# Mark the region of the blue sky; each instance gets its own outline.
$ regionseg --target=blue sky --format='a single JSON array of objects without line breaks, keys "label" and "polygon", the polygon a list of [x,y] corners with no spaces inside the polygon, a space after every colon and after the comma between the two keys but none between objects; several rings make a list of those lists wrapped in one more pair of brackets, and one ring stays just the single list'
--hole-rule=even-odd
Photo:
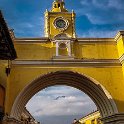
[{"label": "blue sky", "polygon": [[[73,9],[76,13],[76,28],[77,36],[80,37],[114,37],[119,30],[123,30],[124,28],[124,9],[123,4],[124,6],[124,0],[78,0],[78,3],[77,0],[65,0],[66,6],[67,9],[71,11]],[[13,28],[15,33],[16,37],[43,37],[44,35],[44,31],[43,33],[44,27],[44,12],[47,8],[50,11],[53,0],[4,0],[0,0],[0,9],[2,10],[5,17],[7,23],[10,28]]]}]

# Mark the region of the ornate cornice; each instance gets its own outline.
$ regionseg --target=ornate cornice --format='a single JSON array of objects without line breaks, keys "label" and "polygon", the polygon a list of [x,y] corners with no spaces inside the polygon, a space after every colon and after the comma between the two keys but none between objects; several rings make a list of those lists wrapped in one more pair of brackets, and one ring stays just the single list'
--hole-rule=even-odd
[{"label": "ornate cornice", "polygon": [[[54,15],[60,15],[60,12],[49,12],[50,16],[52,15],[56,16]],[[71,12],[61,12],[61,14],[68,15],[70,15]]]},{"label": "ornate cornice", "polygon": [[89,59],[87,60],[18,60],[12,61],[12,66],[34,66],[49,67],[120,67],[121,65],[119,60],[115,59],[106,59],[108,60],[102,59]]},{"label": "ornate cornice", "polygon": [[116,34],[115,39],[115,40],[117,43],[120,39],[121,38],[124,36],[124,31],[120,31]]},{"label": "ornate cornice", "polygon": [[116,44],[116,41],[115,43],[114,38],[77,38],[77,41],[82,44],[83,43],[103,43],[112,44]]},{"label": "ornate cornice", "polygon": [[50,41],[48,37],[44,37],[40,38],[15,38],[14,41],[15,44],[25,44],[29,43],[33,44],[40,43],[45,43],[49,41]]},{"label": "ornate cornice", "polygon": [[[116,44],[116,43],[113,38],[68,38],[69,40],[77,42],[83,44],[84,42],[84,44],[99,43],[100,43],[115,44]],[[16,44],[20,43],[19,44],[23,43],[27,44],[28,43],[34,43],[32,44],[39,43],[45,43],[53,40],[54,39],[50,39],[47,37],[42,37],[40,38],[15,38],[14,43]]]}]

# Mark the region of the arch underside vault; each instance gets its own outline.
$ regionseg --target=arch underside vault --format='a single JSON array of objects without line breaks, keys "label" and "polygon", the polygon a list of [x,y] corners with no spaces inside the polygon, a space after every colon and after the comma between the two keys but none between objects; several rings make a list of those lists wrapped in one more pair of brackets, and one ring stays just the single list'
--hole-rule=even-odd
[{"label": "arch underside vault", "polygon": [[34,80],[22,90],[20,94],[17,97],[13,105],[11,112],[11,117],[13,117],[17,119],[20,119],[21,113],[23,112],[24,108],[27,103],[36,93],[45,88],[50,86],[59,85],[65,85],[69,86],[74,87],[86,93],[93,101],[96,105],[101,114],[102,118],[103,117],[109,116],[118,112],[116,105],[114,102],[114,101],[110,95],[105,89],[102,85],[93,79],[84,75],[70,71],[58,71],[56,72],[52,72],[45,75],[42,75]]}]

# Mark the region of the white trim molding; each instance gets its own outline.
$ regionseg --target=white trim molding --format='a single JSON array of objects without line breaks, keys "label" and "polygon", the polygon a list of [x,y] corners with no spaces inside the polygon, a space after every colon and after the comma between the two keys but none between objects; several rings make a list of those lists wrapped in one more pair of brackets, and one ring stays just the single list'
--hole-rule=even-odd
[{"label": "white trim molding", "polygon": [[102,44],[100,43],[105,44],[103,43],[110,44],[116,44],[115,40],[113,39],[115,38],[77,38],[77,42],[81,43],[82,44],[88,44],[95,43]]},{"label": "white trim molding", "polygon": [[121,38],[124,36],[124,31],[119,31],[115,37],[115,41],[118,42],[120,39]]},{"label": "white trim molding", "polygon": [[49,41],[50,41],[48,37],[44,37],[40,38],[15,38],[14,41],[15,44],[28,44],[26,43],[32,44],[41,43],[45,43]]},{"label": "white trim molding", "polygon": [[11,62],[12,66],[34,66],[32,67],[37,66],[45,67],[43,66],[49,67],[47,66],[51,67],[49,66],[54,67],[63,67],[61,66],[66,67],[121,67],[121,64],[119,60],[117,59],[112,59],[108,60],[107,58],[107,60],[103,59],[90,59],[84,60],[86,59],[82,60],[84,59],[80,60],[76,60],[72,58],[68,59],[70,60],[67,59],[67,61],[64,57],[65,60],[60,59],[60,57],[57,61],[57,57],[55,60],[15,60]]},{"label": "white trim molding", "polygon": [[[99,44],[103,43],[102,44],[104,43],[109,44],[116,44],[116,42],[114,38],[71,38],[71,37],[67,35],[68,37],[67,38],[63,38],[63,40],[67,40],[65,39],[69,40],[81,43],[82,45],[82,43],[85,44],[98,43]],[[14,41],[15,44],[25,44],[30,43],[34,44],[39,43],[44,43],[53,41],[56,39],[50,39],[47,37],[42,37],[40,38],[15,38]]]}]

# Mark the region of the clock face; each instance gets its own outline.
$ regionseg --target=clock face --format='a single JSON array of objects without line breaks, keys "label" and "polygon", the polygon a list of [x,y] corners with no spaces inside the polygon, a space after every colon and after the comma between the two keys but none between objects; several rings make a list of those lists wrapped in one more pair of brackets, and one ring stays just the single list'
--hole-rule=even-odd
[{"label": "clock face", "polygon": [[66,23],[63,19],[60,19],[56,20],[56,27],[59,28],[65,28],[66,24]]},{"label": "clock face", "polygon": [[69,24],[68,22],[69,21],[62,18],[64,17],[60,17],[55,19],[53,25],[54,23],[55,28],[62,30],[63,30],[67,29]]}]

